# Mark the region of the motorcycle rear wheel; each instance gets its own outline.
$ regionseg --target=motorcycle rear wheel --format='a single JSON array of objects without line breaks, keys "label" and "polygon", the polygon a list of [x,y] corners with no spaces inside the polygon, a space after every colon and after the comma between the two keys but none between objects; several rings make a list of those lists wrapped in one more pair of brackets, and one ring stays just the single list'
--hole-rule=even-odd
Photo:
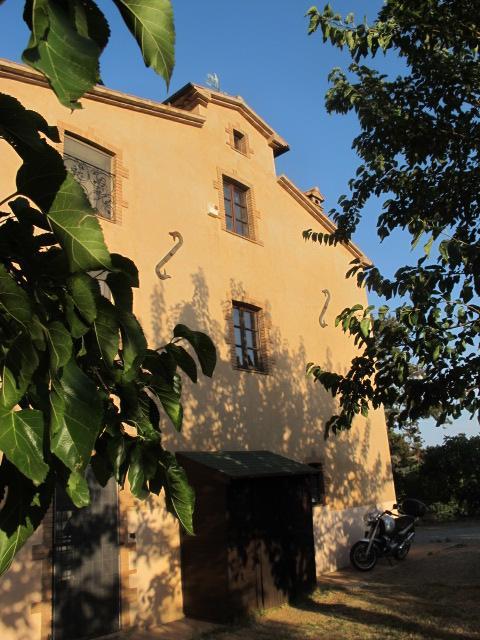
[{"label": "motorcycle rear wheel", "polygon": [[355,568],[361,571],[369,571],[373,569],[376,564],[378,557],[375,547],[372,545],[368,554],[367,555],[368,543],[364,541],[357,541],[352,547],[350,553],[350,561]]},{"label": "motorcycle rear wheel", "polygon": [[400,561],[406,559],[410,549],[410,541],[403,546],[403,547],[396,550],[394,554],[395,558]]}]

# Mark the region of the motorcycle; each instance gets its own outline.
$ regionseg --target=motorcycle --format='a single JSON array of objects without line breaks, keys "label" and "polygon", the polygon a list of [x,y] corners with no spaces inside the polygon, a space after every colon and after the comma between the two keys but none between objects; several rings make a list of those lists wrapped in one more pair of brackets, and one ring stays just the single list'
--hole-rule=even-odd
[{"label": "motorcycle", "polygon": [[404,560],[407,556],[415,536],[415,522],[425,514],[426,506],[420,501],[413,499],[407,499],[399,504],[394,504],[392,508],[399,512],[395,514],[388,510],[382,512],[376,509],[365,514],[364,521],[368,529],[365,533],[365,537],[355,543],[352,547],[350,553],[350,561],[355,568],[361,571],[368,571],[373,569],[379,557],[392,556],[398,560]]}]

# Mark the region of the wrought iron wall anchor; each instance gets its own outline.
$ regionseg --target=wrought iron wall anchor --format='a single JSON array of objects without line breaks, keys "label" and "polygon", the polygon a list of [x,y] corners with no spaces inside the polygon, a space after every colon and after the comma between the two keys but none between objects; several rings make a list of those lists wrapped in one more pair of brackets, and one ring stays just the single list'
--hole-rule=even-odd
[{"label": "wrought iron wall anchor", "polygon": [[321,292],[325,294],[326,298],[324,305],[319,316],[319,323],[322,328],[326,327],[328,325],[327,324],[324,319],[326,312],[330,302],[331,296],[331,295],[328,289],[321,290],[323,291]]},{"label": "wrought iron wall anchor", "polygon": [[162,273],[162,268],[175,254],[180,248],[183,244],[183,238],[180,232],[174,231],[168,233],[171,235],[173,240],[178,240],[177,244],[162,258],[155,268],[155,272],[159,279],[163,280],[173,277],[166,273],[164,268]]}]

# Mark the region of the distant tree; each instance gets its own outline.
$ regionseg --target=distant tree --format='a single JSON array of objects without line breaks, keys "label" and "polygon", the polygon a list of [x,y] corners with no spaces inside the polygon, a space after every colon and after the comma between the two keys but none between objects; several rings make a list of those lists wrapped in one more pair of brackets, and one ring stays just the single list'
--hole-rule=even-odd
[{"label": "distant tree", "polygon": [[430,503],[456,503],[459,515],[476,516],[480,515],[480,435],[468,438],[463,434],[455,436],[446,436],[442,445],[427,447],[424,452],[422,463],[419,474],[419,484],[425,500]]},{"label": "distant tree", "polygon": [[[343,18],[328,5],[321,12],[313,6],[309,11],[310,33],[320,31],[324,42],[349,51],[352,61],[347,74],[336,68],[329,75],[332,86],[325,97],[328,113],[356,113],[362,130],[352,143],[361,160],[354,177],[349,182],[350,194],[341,196],[330,214],[338,226],[333,234],[305,231],[304,237],[326,245],[350,241],[368,207],[381,242],[400,228],[410,236],[412,248],[423,243],[423,254],[415,264],[400,266],[392,280],[381,273],[376,266],[355,260],[347,275],[392,304],[377,309],[356,304],[344,310],[337,319],[344,332],[352,336],[360,350],[346,374],[329,371],[311,362],[307,371],[339,399],[339,410],[326,424],[326,431],[349,429],[356,414],[368,415],[369,407],[396,407],[390,414],[391,424],[401,425],[436,413],[438,426],[466,412],[477,416],[480,405],[480,218],[479,214],[480,154],[480,13],[478,3],[467,0],[386,0],[373,24],[356,23],[352,13]],[[393,79],[371,68],[372,60],[378,52],[398,55],[406,70]],[[418,365],[413,374],[411,364]]]},{"label": "distant tree", "polygon": [[[181,369],[196,383],[197,363],[183,346],[191,346],[205,375],[212,376],[216,361],[216,350],[208,336],[179,324],[170,342],[160,348],[149,349],[142,329],[133,312],[133,288],[140,286],[134,262],[107,249],[98,219],[81,186],[66,169],[61,156],[47,141],[60,142],[58,132],[40,115],[23,107],[14,97],[0,93],[0,139],[17,153],[21,161],[12,194],[1,199],[0,225],[0,574],[8,568],[14,556],[39,524],[51,502],[55,486],[62,485],[77,508],[90,504],[90,496],[85,474],[89,463],[102,486],[113,476],[122,487],[127,478],[132,492],[139,500],[164,489],[167,507],[191,533],[194,495],[183,469],[161,443],[164,422],[169,420],[178,431],[182,427]],[[109,38],[109,25],[93,0],[26,0],[24,18],[32,33],[23,60],[45,75],[62,104],[71,109],[82,107],[78,101],[99,79],[99,57]],[[146,64],[169,80],[173,68],[174,32],[171,0],[114,0],[125,22],[139,44]],[[90,274],[101,270],[112,293],[112,302],[101,295],[99,282]]]},{"label": "distant tree", "polygon": [[390,449],[393,477],[398,500],[407,497],[415,497],[418,493],[418,476],[422,461],[422,447],[423,443],[418,424],[415,423],[401,429],[396,428],[392,426],[388,426],[388,436]]}]

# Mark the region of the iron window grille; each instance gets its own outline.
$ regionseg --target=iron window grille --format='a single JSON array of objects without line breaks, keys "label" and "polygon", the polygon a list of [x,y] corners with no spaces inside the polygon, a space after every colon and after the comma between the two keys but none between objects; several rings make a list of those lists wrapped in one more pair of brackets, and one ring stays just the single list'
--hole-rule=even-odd
[{"label": "iron window grille", "polygon": [[260,310],[254,307],[233,302],[233,325],[234,335],[235,363],[238,368],[265,372],[264,362],[262,355],[260,342],[259,321]]},{"label": "iron window grille", "polygon": [[224,178],[223,183],[224,197],[225,217],[226,229],[233,232],[248,238],[250,234],[248,213],[247,198],[248,188],[228,180]]},{"label": "iron window grille", "polygon": [[92,207],[103,217],[109,219],[113,219],[113,207],[114,177],[112,171],[113,156],[91,145],[72,137],[66,135],[64,143],[64,162],[66,167],[74,176],[83,188]]}]

